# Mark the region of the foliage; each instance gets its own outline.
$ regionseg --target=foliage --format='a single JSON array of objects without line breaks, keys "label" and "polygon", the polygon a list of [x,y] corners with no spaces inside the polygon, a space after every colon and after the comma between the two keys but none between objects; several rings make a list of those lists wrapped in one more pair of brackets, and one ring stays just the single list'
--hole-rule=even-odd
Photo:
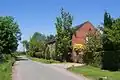
[{"label": "foliage", "polygon": [[73,50],[77,52],[79,52],[83,50],[84,50],[85,46],[84,48],[84,45],[80,44],[76,44],[74,45],[73,46]]},{"label": "foliage", "polygon": [[35,40],[39,42],[40,41],[45,41],[46,40],[46,36],[45,35],[38,32],[35,32],[32,37],[31,40]]},{"label": "foliage", "polygon": [[51,34],[46,37],[46,42],[49,42],[55,40],[55,36]]},{"label": "foliage", "polygon": [[86,52],[83,56],[83,60],[87,65],[91,65],[92,66],[101,68],[102,64],[102,53],[103,55],[102,51],[98,51],[100,52]]},{"label": "foliage", "polygon": [[6,61],[11,59],[11,55],[9,54],[3,54],[3,61]]},{"label": "foliage", "polygon": [[114,50],[112,43],[108,38],[108,32],[107,34],[108,28],[110,30],[114,21],[111,17],[111,15],[109,13],[105,12],[104,15],[104,22],[103,27],[104,25],[103,34],[103,48],[105,51]]},{"label": "foliage", "polygon": [[72,28],[72,24],[73,18],[69,12],[65,12],[62,8],[61,12],[61,16],[57,17],[56,20],[56,24],[55,22],[57,34],[56,37],[56,53],[57,59],[59,59],[61,61],[67,60],[68,58],[68,51],[69,53],[72,48],[71,45],[72,34],[73,34]]},{"label": "foliage", "polygon": [[51,58],[50,54],[51,55],[50,51],[49,46],[47,46],[45,52],[45,59],[50,59]]},{"label": "foliage", "polygon": [[28,57],[33,57],[34,56],[34,52],[32,51],[28,51],[27,54]]},{"label": "foliage", "polygon": [[3,16],[5,17],[1,16],[0,19],[0,54],[10,54],[15,51],[16,51],[18,44],[18,42],[21,38],[21,33],[19,27],[19,26],[15,21],[13,17],[9,16]]},{"label": "foliage", "polygon": [[45,58],[45,54],[46,44],[46,36],[38,32],[35,32],[31,38],[30,37],[29,45],[29,49],[27,53],[27,55],[31,56],[32,57]]},{"label": "foliage", "polygon": [[101,33],[100,35],[99,31],[95,31],[93,32],[89,32],[87,35],[86,46],[86,50],[89,52],[94,52],[98,51],[102,49],[102,44]]},{"label": "foliage", "polygon": [[25,53],[29,48],[29,42],[27,40],[23,40],[22,42],[24,49],[25,47]]},{"label": "foliage", "polygon": [[44,35],[40,33],[37,32],[36,31],[30,39],[29,44],[29,50],[35,51],[35,52],[40,51],[44,50],[43,49],[44,44],[45,46],[45,39],[46,39]]},{"label": "foliage", "polygon": [[36,31],[30,39],[29,44],[29,49],[27,53],[27,55],[31,56],[32,57],[42,58],[47,59],[53,59],[53,56],[55,56],[54,49],[55,51],[54,46],[53,44],[53,46],[48,44],[55,40],[55,36],[54,35],[50,35],[46,36],[40,33],[37,32]]},{"label": "foliage", "polygon": [[47,47],[49,47],[49,51],[48,51],[50,54],[50,59],[54,59],[55,60],[56,59],[55,48],[55,44],[50,45]]},{"label": "foliage", "polygon": [[108,40],[111,42],[112,50],[115,50],[113,51],[105,51],[103,57],[103,69],[114,70],[118,70],[119,66],[119,63],[120,59],[119,61],[120,55],[118,50],[120,49],[120,33],[119,35],[120,31],[120,18],[117,18],[117,20],[116,18],[112,24],[111,28],[105,28],[105,31],[107,35]]},{"label": "foliage", "polygon": [[112,72],[104,70],[102,70],[99,68],[94,67],[90,66],[83,66],[81,67],[75,67],[68,69],[71,71],[76,73],[81,74],[90,79],[91,80],[99,80],[99,78],[103,78],[103,80],[119,80],[120,78],[119,74],[120,76],[120,72]]},{"label": "foliage", "polygon": [[120,33],[119,35],[120,31],[120,18],[116,18],[118,19],[114,20],[114,22],[111,27],[112,28],[105,28],[106,33],[108,38],[112,43],[114,51],[115,50],[119,50],[120,48]]},{"label": "foliage", "polygon": [[90,32],[88,33],[85,47],[86,48],[85,51],[84,58],[84,62],[87,64],[93,65],[99,67],[101,65],[101,61],[102,57],[101,58],[102,52],[101,53],[102,49],[102,40],[101,35],[99,31],[93,31],[95,32]]},{"label": "foliage", "polygon": [[12,80],[11,77],[11,76],[12,70],[11,72],[12,69],[11,64],[7,62],[6,63],[0,64],[0,80]]},{"label": "foliage", "polygon": [[118,70],[119,66],[119,60],[120,62],[119,58],[119,54],[120,55],[118,50],[120,49],[120,40],[119,42],[120,38],[119,39],[120,35],[119,32],[120,34],[120,18],[114,19],[112,19],[109,13],[105,13],[104,20],[104,27],[103,42],[103,46],[104,52],[102,62],[102,67],[103,69],[112,70],[116,70],[114,71]]},{"label": "foliage", "polygon": [[46,38],[46,44],[45,55],[45,59],[49,59],[47,60],[51,59],[55,59],[55,47],[56,37],[55,36],[50,34],[50,36],[49,34]]},{"label": "foliage", "polygon": [[42,58],[43,57],[43,53],[41,52],[35,52],[34,55],[34,57],[38,58]]},{"label": "foliage", "polygon": [[5,56],[10,58],[8,59],[4,62],[1,64],[0,65],[0,80],[12,80],[12,74],[11,76],[12,72],[12,65],[14,64],[15,60],[15,58],[13,57],[7,56],[7,55]]},{"label": "foliage", "polygon": [[113,20],[111,16],[108,12],[105,12],[104,15],[104,24],[103,24],[105,28],[109,28],[110,29],[112,25],[113,21]]},{"label": "foliage", "polygon": [[119,63],[120,59],[119,52],[120,54],[120,51],[104,51],[104,53],[102,61],[102,69],[113,71],[117,71],[120,67]]}]

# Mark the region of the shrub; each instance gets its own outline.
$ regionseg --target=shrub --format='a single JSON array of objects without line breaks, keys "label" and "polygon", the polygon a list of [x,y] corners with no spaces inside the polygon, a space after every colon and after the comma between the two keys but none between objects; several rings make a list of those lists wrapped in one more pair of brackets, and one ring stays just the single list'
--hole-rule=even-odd
[{"label": "shrub", "polygon": [[84,61],[87,65],[92,63],[93,61],[93,53],[91,52],[86,52],[85,54],[84,52],[83,59]]},{"label": "shrub", "polygon": [[35,57],[39,58],[42,57],[42,52],[35,52],[34,58]]},{"label": "shrub", "polygon": [[34,56],[34,52],[33,51],[29,51],[28,53],[27,51],[27,56],[33,57]]},{"label": "shrub", "polygon": [[79,52],[83,50],[84,49],[84,45],[80,44],[76,44],[73,46],[73,50],[77,52]]},{"label": "shrub", "polygon": [[85,49],[84,45],[80,44],[75,44],[74,46],[73,44],[73,49],[74,53],[72,55],[72,61],[75,62],[83,63],[83,50]]},{"label": "shrub", "polygon": [[11,55],[9,54],[3,54],[2,56],[4,61],[10,60],[11,59]]},{"label": "shrub", "polygon": [[102,59],[102,52],[87,52],[85,53],[84,54],[83,59],[86,64],[88,65],[88,64],[93,66],[96,67],[101,67]]},{"label": "shrub", "polygon": [[0,80],[2,79],[3,80],[12,80],[12,74],[11,76],[12,72],[12,66],[13,66],[15,62],[15,58],[10,56],[11,55],[4,55],[4,62],[0,64]]},{"label": "shrub", "polygon": [[107,70],[116,71],[118,70],[119,66],[119,55],[120,51],[104,51],[103,55],[102,64],[102,68]]}]

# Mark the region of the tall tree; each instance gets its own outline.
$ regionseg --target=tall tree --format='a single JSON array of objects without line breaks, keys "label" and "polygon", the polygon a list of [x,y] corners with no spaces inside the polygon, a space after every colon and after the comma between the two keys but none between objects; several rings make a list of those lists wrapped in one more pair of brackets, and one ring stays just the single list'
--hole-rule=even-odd
[{"label": "tall tree", "polygon": [[1,16],[0,19],[0,54],[10,54],[12,52],[16,51],[18,46],[18,41],[21,40],[21,33],[19,27],[19,26],[16,21],[15,21],[13,17],[9,16],[3,16],[5,17]]},{"label": "tall tree", "polygon": [[107,33],[108,29],[111,29],[113,23],[113,19],[111,17],[109,13],[105,12],[104,15],[104,24],[102,25],[104,25],[103,38],[103,46],[104,50],[108,50],[107,51],[114,49],[113,48],[112,42],[108,39],[108,34]]},{"label": "tall tree", "polygon": [[55,40],[55,36],[51,34],[46,37],[46,41],[49,42]]},{"label": "tall tree", "polygon": [[35,32],[31,38],[31,40],[41,41],[45,41],[46,37],[45,35],[38,32]]},{"label": "tall tree", "polygon": [[45,35],[42,34],[38,32],[35,32],[31,38],[30,39],[30,49],[34,49],[35,51],[39,51],[40,47],[41,49],[40,45],[43,46],[40,44],[43,44],[44,43],[46,39]]},{"label": "tall tree", "polygon": [[103,45],[104,51],[102,63],[103,63],[102,67],[103,69],[112,70],[118,70],[119,62],[120,61],[119,58],[119,51],[118,51],[120,48],[120,37],[119,39],[120,35],[120,18],[114,19],[111,18],[110,14],[106,13],[105,12],[104,21],[104,31],[103,36],[104,34],[103,41]]},{"label": "tall tree", "polygon": [[112,20],[111,15],[107,12],[105,12],[104,15],[104,28],[111,28],[113,20],[112,22]]},{"label": "tall tree", "polygon": [[72,26],[73,16],[70,16],[72,15],[68,12],[65,12],[64,9],[61,9],[61,16],[57,17],[56,20],[56,24],[55,22],[57,32],[56,41],[56,49],[57,57],[62,61],[67,60],[69,49],[70,51],[71,46],[72,32]]},{"label": "tall tree", "polygon": [[23,40],[22,43],[25,50],[24,49],[25,53],[29,48],[29,42],[27,40]]},{"label": "tall tree", "polygon": [[38,32],[35,32],[31,38],[29,42],[29,51],[33,53],[34,57],[36,52],[40,52],[42,56],[43,53],[44,55],[45,47],[46,49],[45,45],[46,46],[45,42],[46,38],[46,36]]},{"label": "tall tree", "polygon": [[118,19],[115,19],[113,24],[112,25],[110,29],[108,29],[110,28],[106,29],[106,31],[108,38],[112,43],[114,50],[119,50],[120,48],[120,18],[116,18]]}]

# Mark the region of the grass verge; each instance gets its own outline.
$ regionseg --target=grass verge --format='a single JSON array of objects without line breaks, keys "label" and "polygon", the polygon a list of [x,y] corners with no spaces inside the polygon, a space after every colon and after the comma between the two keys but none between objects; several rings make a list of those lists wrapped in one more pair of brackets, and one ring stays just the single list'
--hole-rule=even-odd
[{"label": "grass verge", "polygon": [[11,77],[11,71],[12,73],[11,69],[12,70],[9,62],[4,62],[6,63],[0,64],[0,80],[12,80]]},{"label": "grass verge", "polygon": [[60,61],[52,60],[53,59],[48,60],[40,58],[31,58],[31,60],[44,63],[48,64],[55,63],[60,63]]},{"label": "grass verge", "polygon": [[[104,71],[98,68],[90,66],[84,66],[80,67],[74,67],[67,69],[70,70],[70,71],[75,73],[82,74],[84,76],[93,80],[120,80],[120,72],[112,72],[104,70]],[[105,78],[103,79],[98,79],[100,78]]]},{"label": "grass verge", "polygon": [[11,59],[0,63],[0,80],[12,80],[12,65],[14,64],[15,60],[16,59],[12,58]]}]

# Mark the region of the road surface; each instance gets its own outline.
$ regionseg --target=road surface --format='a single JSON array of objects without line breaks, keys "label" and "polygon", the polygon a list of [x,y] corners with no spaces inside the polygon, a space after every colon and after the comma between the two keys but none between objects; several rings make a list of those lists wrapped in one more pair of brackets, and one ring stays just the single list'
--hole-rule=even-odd
[{"label": "road surface", "polygon": [[13,74],[13,80],[85,80],[84,77],[80,76],[78,76],[70,72],[65,69],[60,68],[49,64],[45,64],[37,62],[34,62],[24,57],[22,57],[21,60],[17,61],[14,67]]}]

